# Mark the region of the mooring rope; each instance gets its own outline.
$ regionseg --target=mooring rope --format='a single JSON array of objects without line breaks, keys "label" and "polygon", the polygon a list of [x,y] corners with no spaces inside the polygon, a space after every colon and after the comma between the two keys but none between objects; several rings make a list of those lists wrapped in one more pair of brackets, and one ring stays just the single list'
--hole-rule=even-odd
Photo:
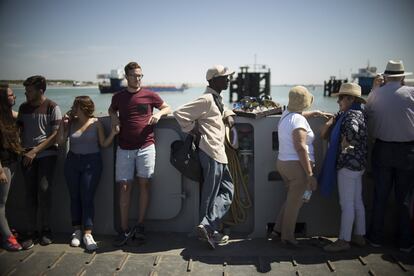
[{"label": "mooring rope", "polygon": [[242,223],[246,221],[247,217],[247,211],[252,205],[251,198],[248,189],[248,183],[247,185],[248,176],[243,174],[237,152],[237,150],[231,147],[226,140],[225,144],[225,148],[228,160],[228,164],[229,170],[233,180],[234,188],[234,194],[233,201],[230,208],[230,214],[226,218],[223,224],[230,225],[234,225]]}]

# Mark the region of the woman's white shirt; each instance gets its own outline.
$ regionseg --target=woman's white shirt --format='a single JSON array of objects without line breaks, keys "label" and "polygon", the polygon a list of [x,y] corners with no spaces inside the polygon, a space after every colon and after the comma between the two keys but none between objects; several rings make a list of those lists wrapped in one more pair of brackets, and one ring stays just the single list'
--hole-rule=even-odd
[{"label": "woman's white shirt", "polygon": [[310,160],[315,162],[314,153],[313,143],[314,139],[314,134],[308,122],[305,117],[298,113],[292,112],[285,110],[282,115],[278,127],[279,151],[278,159],[283,161],[294,160],[299,160],[299,157],[293,143],[293,135],[292,137],[293,130],[300,128],[304,129],[307,133],[306,142],[306,148]]}]

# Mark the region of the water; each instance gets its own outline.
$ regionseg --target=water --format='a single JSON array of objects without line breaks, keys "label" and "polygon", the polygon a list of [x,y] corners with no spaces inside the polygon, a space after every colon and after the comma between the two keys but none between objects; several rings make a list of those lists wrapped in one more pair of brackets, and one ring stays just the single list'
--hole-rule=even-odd
[{"label": "water", "polygon": [[[91,97],[95,104],[95,116],[107,116],[107,111],[111,101],[112,94],[100,94],[100,93],[97,87],[49,87],[46,91],[46,96],[57,103],[60,106],[63,113],[69,110],[76,96],[87,95]],[[205,87],[193,87],[182,92],[160,92],[159,94],[163,100],[169,104],[174,109],[178,108],[179,106],[196,98],[204,92]],[[307,88],[314,96],[314,101],[311,109],[317,109],[329,112],[335,112],[338,110],[338,106],[336,102],[336,98],[324,97],[323,94],[323,86],[312,86]],[[288,92],[291,86],[271,86],[271,95],[273,100],[283,105],[288,105]],[[24,93],[24,88],[13,88],[16,95],[16,104],[14,108],[16,111],[19,105],[26,100]],[[229,103],[229,92],[225,90],[222,94],[224,100],[230,108],[233,105]]]}]

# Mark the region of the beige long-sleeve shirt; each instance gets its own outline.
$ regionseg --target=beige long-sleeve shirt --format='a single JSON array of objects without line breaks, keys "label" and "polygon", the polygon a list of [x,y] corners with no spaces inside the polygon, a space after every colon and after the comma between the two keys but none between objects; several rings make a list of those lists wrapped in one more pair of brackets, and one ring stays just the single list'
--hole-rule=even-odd
[{"label": "beige long-sleeve shirt", "polygon": [[222,98],[219,93],[207,86],[205,93],[197,99],[178,108],[173,114],[183,131],[188,133],[194,128],[197,122],[198,124],[199,132],[201,136],[199,147],[209,156],[219,163],[226,164],[228,163],[224,145],[225,135],[225,127],[223,119],[228,116],[235,115],[232,111],[224,107],[223,117],[219,109],[215,103],[212,94],[216,94],[222,103]]}]

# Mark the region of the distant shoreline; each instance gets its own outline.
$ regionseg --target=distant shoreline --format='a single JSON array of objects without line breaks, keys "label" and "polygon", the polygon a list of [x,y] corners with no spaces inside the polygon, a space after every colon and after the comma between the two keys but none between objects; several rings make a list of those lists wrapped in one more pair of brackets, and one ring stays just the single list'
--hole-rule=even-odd
[{"label": "distant shoreline", "polygon": [[[90,81],[77,81],[62,79],[59,79],[55,80],[47,80],[47,86],[54,87],[85,87],[98,86],[98,83]],[[11,86],[12,87],[23,87],[23,84],[24,80],[0,80],[0,83],[5,83]]]},{"label": "distant shoreline", "polygon": [[[47,87],[47,88],[60,89],[69,89],[67,88],[79,89],[94,88],[98,89],[98,85],[90,85],[80,86],[62,85],[52,85],[48,84]],[[20,89],[24,89],[24,86],[19,84],[10,84],[9,86],[12,88]]]},{"label": "distant shoreline", "polygon": [[[98,88],[98,83],[90,82],[84,82],[79,85],[73,85],[73,81],[63,81],[65,82],[59,81],[55,81],[51,80],[53,81],[47,81],[47,87],[54,88]],[[271,86],[286,87],[290,87],[298,85],[303,85],[307,87],[323,87],[323,84],[271,84]],[[10,81],[4,80],[0,80],[0,83],[5,83],[9,84],[10,87],[15,88],[23,88],[23,81],[18,81],[14,80]],[[189,87],[204,87],[207,85],[203,84],[198,84],[196,85],[194,84]]]}]

